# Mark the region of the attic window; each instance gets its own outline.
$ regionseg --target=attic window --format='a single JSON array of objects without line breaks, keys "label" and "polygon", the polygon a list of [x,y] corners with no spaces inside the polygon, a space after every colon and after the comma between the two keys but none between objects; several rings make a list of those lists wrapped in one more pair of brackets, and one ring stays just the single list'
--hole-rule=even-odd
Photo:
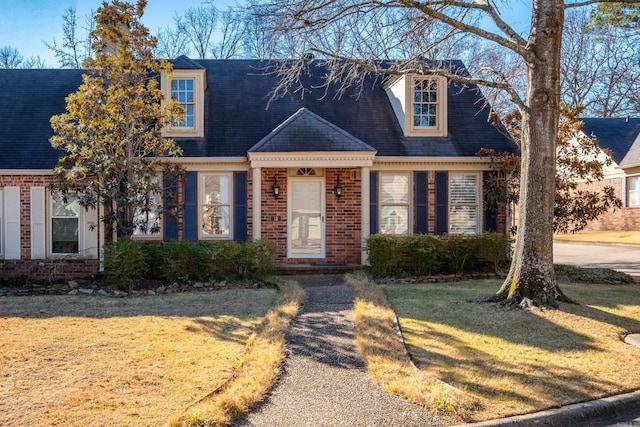
[{"label": "attic window", "polygon": [[165,128],[164,135],[170,137],[204,137],[204,101],[206,86],[206,77],[204,69],[199,69],[179,70],[173,69],[173,75],[163,74],[161,84],[165,99],[176,99],[184,109],[185,114],[181,120],[173,119],[171,125]]},{"label": "attic window", "polygon": [[184,117],[182,121],[173,120],[172,126],[177,127],[184,127],[195,128],[195,109],[194,86],[194,79],[177,79],[171,81],[171,98],[177,100],[184,109]]},{"label": "attic window", "polygon": [[447,81],[444,77],[436,76],[413,76],[408,78],[406,85],[405,135],[410,136],[446,136],[447,128]]}]

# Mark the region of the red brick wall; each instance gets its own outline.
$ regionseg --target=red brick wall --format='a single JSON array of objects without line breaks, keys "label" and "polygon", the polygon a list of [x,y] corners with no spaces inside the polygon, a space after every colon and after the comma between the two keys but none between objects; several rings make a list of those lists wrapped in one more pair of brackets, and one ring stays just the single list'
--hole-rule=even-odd
[{"label": "red brick wall", "polygon": [[[287,169],[266,169],[262,170],[262,190],[261,239],[273,241],[278,248],[277,262],[293,264],[324,263],[334,263],[361,264],[361,178],[359,168],[351,169],[331,168],[325,169],[326,195],[326,212],[325,219],[326,241],[326,258],[287,258]],[[344,191],[342,197],[338,198],[333,194],[337,179],[338,174]],[[272,188],[275,176],[277,176],[277,182],[280,188],[280,195],[278,199],[274,198]]]},{"label": "red brick wall", "polygon": [[[636,231],[640,230],[640,207],[629,207],[620,209],[611,210],[599,218],[588,225],[585,231]],[[614,178],[591,183],[590,185],[582,184],[577,189],[584,189],[601,191],[606,186],[610,186],[614,188],[618,196],[622,199],[627,196],[621,193],[621,178]]]},{"label": "red brick wall", "polygon": [[21,223],[20,227],[21,243],[21,260],[6,260],[0,259],[0,277],[26,276],[37,280],[50,278],[55,274],[55,278],[66,279],[91,276],[99,270],[99,260],[71,260],[67,258],[59,258],[51,260],[31,260],[31,253],[30,207],[31,208],[30,187],[48,187],[53,181],[53,176],[29,175],[2,175],[0,179],[0,188],[11,186],[20,187],[20,209]]}]

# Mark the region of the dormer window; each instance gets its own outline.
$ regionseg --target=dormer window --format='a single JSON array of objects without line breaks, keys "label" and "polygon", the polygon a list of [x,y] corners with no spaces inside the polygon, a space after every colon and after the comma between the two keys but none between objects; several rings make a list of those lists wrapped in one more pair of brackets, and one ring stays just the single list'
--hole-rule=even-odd
[{"label": "dormer window", "polygon": [[447,135],[447,82],[446,78],[439,76],[404,75],[390,83],[386,89],[399,122],[403,128],[405,136],[423,137],[427,136],[442,137]]},{"label": "dormer window", "polygon": [[206,78],[204,69],[190,69],[186,70],[174,69],[172,76],[166,75],[162,76],[162,86],[166,99],[173,99],[178,101],[185,111],[182,120],[173,119],[171,125],[166,128],[164,132],[165,136],[172,137],[204,137],[204,93],[206,89]]},{"label": "dormer window", "polygon": [[194,79],[176,79],[171,81],[171,98],[178,101],[184,110],[184,117],[182,121],[173,120],[172,125],[174,127],[186,127],[195,128],[195,109],[194,86]]},{"label": "dormer window", "polygon": [[431,79],[415,79],[413,82],[413,128],[433,128],[437,126],[438,122],[438,82]]}]

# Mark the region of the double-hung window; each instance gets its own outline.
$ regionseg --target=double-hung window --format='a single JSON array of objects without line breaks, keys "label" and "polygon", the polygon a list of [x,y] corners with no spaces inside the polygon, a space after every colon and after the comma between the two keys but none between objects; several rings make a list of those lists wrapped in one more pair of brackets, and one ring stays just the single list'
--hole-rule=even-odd
[{"label": "double-hung window", "polygon": [[63,196],[59,194],[54,194],[51,198],[51,253],[56,255],[61,254],[79,254],[79,225],[81,208],[77,196],[71,195]]},{"label": "double-hung window", "polygon": [[628,178],[628,200],[627,207],[640,207],[640,176],[633,176]]},{"label": "double-hung window", "polygon": [[480,174],[458,174],[450,173],[449,222],[449,232],[456,234],[478,234],[480,221],[479,215],[480,201],[479,192]]},{"label": "double-hung window", "polygon": [[200,176],[201,224],[201,238],[231,238],[231,174],[201,174]]},{"label": "double-hung window", "polygon": [[171,81],[171,98],[177,100],[184,109],[184,116],[182,121],[173,120],[172,127],[195,128],[195,108],[194,85],[194,79],[176,79]]},{"label": "double-hung window", "polygon": [[204,137],[204,105],[205,95],[207,84],[205,69],[174,69],[171,75],[164,73],[161,78],[161,84],[164,95],[167,100],[171,99],[177,101],[182,107],[184,111],[184,116],[180,119],[174,117],[170,125],[165,128],[163,132],[165,136],[172,137]]},{"label": "double-hung window", "polygon": [[409,234],[410,226],[410,190],[411,186],[409,173],[400,173],[396,174],[381,174],[380,181],[380,232],[385,234],[398,235],[405,235]]},{"label": "double-hung window", "polygon": [[447,132],[447,82],[446,78],[438,76],[414,76],[407,79],[406,88],[406,101],[407,105],[405,115],[405,134],[408,136],[446,136]]},{"label": "double-hung window", "polygon": [[430,79],[414,79],[413,96],[413,115],[412,120],[414,128],[432,128],[437,126],[438,122],[438,81]]}]

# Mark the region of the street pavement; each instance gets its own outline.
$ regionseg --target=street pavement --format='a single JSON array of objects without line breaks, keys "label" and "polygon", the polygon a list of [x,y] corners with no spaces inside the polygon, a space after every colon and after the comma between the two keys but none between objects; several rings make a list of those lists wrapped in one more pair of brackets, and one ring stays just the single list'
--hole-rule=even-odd
[{"label": "street pavement", "polygon": [[554,262],[558,264],[564,264],[591,268],[596,267],[605,268],[609,268],[629,274],[634,277],[636,281],[640,281],[640,245],[606,244],[576,242],[554,241]]}]

